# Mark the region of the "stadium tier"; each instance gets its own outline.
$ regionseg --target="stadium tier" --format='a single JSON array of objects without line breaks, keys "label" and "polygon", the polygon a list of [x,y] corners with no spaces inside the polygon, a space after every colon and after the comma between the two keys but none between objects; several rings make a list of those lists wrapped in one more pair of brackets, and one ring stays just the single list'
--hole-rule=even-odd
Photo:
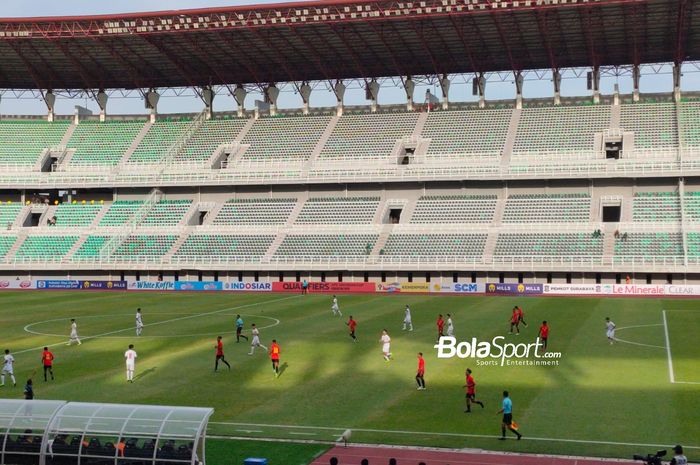
[{"label": "stadium tier", "polygon": [[464,157],[468,160],[472,156],[486,156],[495,157],[499,156],[504,148],[512,115],[512,110],[477,110],[473,111],[449,111],[433,112],[429,114],[420,136],[431,139],[426,155],[438,158],[447,156],[456,157]]},{"label": "stadium tier", "polygon": [[367,161],[376,160],[386,160],[392,153],[397,141],[403,138],[412,136],[415,130],[418,119],[417,113],[398,113],[394,114],[379,114],[349,115],[339,118],[319,156],[322,160],[329,160],[358,159]]},{"label": "stadium tier", "polygon": [[254,123],[241,142],[251,146],[242,154],[245,161],[267,162],[271,161],[284,162],[303,162],[308,160],[330,120],[330,117],[279,117],[275,118],[261,118]]},{"label": "stadium tier", "polygon": [[2,120],[0,124],[0,166],[18,165],[28,170],[33,168],[43,151],[59,145],[69,126],[67,122],[56,122],[52,123],[38,120],[24,120],[12,121]]},{"label": "stadium tier", "polygon": [[525,194],[509,196],[506,202],[503,217],[503,223],[530,223],[589,222],[591,201],[587,194]]},{"label": "stadium tier", "polygon": [[73,149],[74,153],[70,159],[70,165],[101,165],[112,166],[120,162],[125,153],[144,126],[144,121],[122,121],[116,120],[105,122],[84,121],[77,126],[67,144],[68,149]]},{"label": "stadium tier", "polygon": [[593,152],[595,134],[610,128],[611,120],[611,107],[607,105],[573,105],[557,107],[538,107],[524,108],[521,114],[513,149],[514,153],[521,152],[545,155],[549,152],[568,153],[579,151],[586,152]]},{"label": "stadium tier", "polygon": [[139,144],[127,160],[130,163],[155,163],[159,162],[173,144],[183,137],[188,126],[192,124],[192,120],[182,119],[184,120],[170,120],[158,121],[152,124]]},{"label": "stadium tier", "polygon": [[368,197],[344,198],[340,197],[336,198],[329,197],[327,198],[310,198],[303,206],[297,218],[296,222],[300,224],[368,224],[372,222],[380,201],[380,197]]},{"label": "stadium tier", "polygon": [[242,225],[249,224],[251,225],[282,224],[286,223],[298,199],[283,198],[281,199],[232,199],[223,204],[217,215],[213,220],[213,224],[218,225]]},{"label": "stadium tier", "polygon": [[410,223],[422,224],[437,223],[492,223],[497,203],[497,195],[442,195],[444,196],[422,196],[418,199]]}]

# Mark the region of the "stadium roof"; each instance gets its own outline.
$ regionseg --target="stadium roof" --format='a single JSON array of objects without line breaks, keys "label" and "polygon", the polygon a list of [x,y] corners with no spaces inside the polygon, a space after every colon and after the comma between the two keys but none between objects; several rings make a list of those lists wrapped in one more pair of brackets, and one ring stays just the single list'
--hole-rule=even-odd
[{"label": "stadium roof", "polygon": [[459,73],[695,61],[700,58],[700,9],[690,0],[383,0],[365,1],[337,0],[101,16],[0,19],[0,89],[90,89],[171,87],[345,79],[406,75],[437,75]]}]

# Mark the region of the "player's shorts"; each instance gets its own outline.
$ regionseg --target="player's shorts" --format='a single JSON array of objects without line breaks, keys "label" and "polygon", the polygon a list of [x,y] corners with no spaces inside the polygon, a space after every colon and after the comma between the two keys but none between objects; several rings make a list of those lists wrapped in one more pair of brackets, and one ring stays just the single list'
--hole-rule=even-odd
[{"label": "player's shorts", "polygon": [[608,338],[614,339],[615,334],[615,330],[609,330],[605,332]]},{"label": "player's shorts", "polygon": [[224,358],[224,355],[222,354],[219,355],[218,353],[216,356],[216,360],[219,360]]},{"label": "player's shorts", "polygon": [[5,367],[2,369],[2,373],[6,373],[12,375],[13,373],[13,368],[11,367],[9,368]]},{"label": "player's shorts", "polygon": [[237,327],[236,330],[236,334],[239,335],[240,335],[242,331],[242,327]]},{"label": "player's shorts", "polygon": [[253,337],[251,344],[253,346],[260,346],[260,344],[259,337],[255,336],[256,337]]},{"label": "player's shorts", "polygon": [[503,415],[503,423],[507,425],[511,425],[512,421],[512,414],[510,413]]},{"label": "player's shorts", "polygon": [[70,335],[71,338],[76,338],[78,337],[78,333],[76,332],[71,332]]},{"label": "player's shorts", "polygon": [[409,317],[408,319],[404,319],[404,323],[407,324],[412,324],[412,321]]},{"label": "player's shorts", "polygon": [[382,348],[382,352],[385,353],[389,353],[390,351],[390,344],[383,344]]},{"label": "player's shorts", "polygon": [[453,336],[454,334],[454,330],[452,329],[448,329],[447,332],[447,336]]},{"label": "player's shorts", "polygon": [[135,364],[133,363],[127,363],[126,366],[127,370],[132,370],[132,372],[135,368]]},{"label": "player's shorts", "polygon": [[545,346],[547,343],[548,338],[544,337],[546,338],[540,338],[541,341]]}]

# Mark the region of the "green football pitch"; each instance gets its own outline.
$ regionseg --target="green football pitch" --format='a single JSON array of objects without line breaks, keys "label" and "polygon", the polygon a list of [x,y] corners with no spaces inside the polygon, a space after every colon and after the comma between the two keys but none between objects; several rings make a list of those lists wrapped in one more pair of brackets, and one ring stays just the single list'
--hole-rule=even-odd
[{"label": "green football pitch", "polygon": [[[37,399],[205,406],[216,409],[208,430],[211,437],[272,438],[322,442],[336,440],[346,428],[353,428],[352,441],[563,454],[628,457],[678,443],[685,445],[691,460],[700,461],[700,343],[700,307],[697,300],[636,298],[563,298],[403,295],[339,295],[342,318],[331,315],[329,295],[206,293],[118,293],[8,291],[0,293],[0,342],[14,353],[18,386],[0,388],[1,397],[21,398],[25,379],[40,366],[41,347],[49,344],[55,354],[55,381],[44,382],[40,370],[34,378]],[[550,323],[549,350],[561,352],[558,366],[486,366],[471,358],[438,359],[435,346],[437,313],[453,315],[456,339],[487,341],[502,335],[507,343],[533,343],[542,319]],[[262,350],[249,357],[249,343],[235,343],[235,314],[243,315],[248,336],[251,322],[260,327],[263,345],[277,338],[282,348],[282,375],[275,379],[268,356]],[[523,440],[499,441],[501,392],[509,389]],[[487,406],[464,414],[464,370],[473,369],[478,396]],[[131,342],[138,353],[135,384],[125,382],[123,353]],[[510,310],[516,304],[522,306],[529,326],[521,328],[521,335],[508,335]],[[224,351],[233,369],[214,372],[215,336],[224,336]],[[427,391],[417,391],[414,378],[417,352],[425,353]],[[393,362],[383,361],[379,339],[384,327],[392,338]],[[617,324],[618,343],[611,345],[606,341],[604,319],[607,315]],[[67,346],[70,317],[76,319],[83,345]],[[318,447],[305,445],[287,464],[309,461]],[[353,343],[344,324],[349,314],[358,321],[358,343]],[[142,337],[134,336],[135,308],[142,307],[145,326]],[[218,440],[212,452],[227,456],[222,450],[243,447],[239,441]],[[405,305],[411,306],[415,331],[401,331]],[[272,449],[268,442],[245,442],[246,455],[259,447],[261,456]]]}]

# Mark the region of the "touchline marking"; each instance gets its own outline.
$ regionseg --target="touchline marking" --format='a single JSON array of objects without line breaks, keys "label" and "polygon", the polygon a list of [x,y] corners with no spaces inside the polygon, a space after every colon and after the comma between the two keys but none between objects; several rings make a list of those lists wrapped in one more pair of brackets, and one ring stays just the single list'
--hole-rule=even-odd
[{"label": "touchline marking", "polygon": [[664,327],[665,340],[667,355],[668,366],[669,372],[669,379],[672,384],[675,383],[675,379],[672,358],[668,328],[666,315],[666,311],[662,310],[663,327]]},{"label": "touchline marking", "polygon": [[[282,425],[247,423],[223,422],[209,422],[209,424],[239,426],[243,427],[248,426],[252,427],[294,429],[314,429],[319,430],[342,431],[349,429],[356,432],[382,433],[412,435],[417,435],[471,438],[488,438],[492,439],[500,437],[496,435],[466,434],[462,433],[426,432],[416,431],[394,430],[369,429],[345,427],[328,427],[312,426],[290,425]],[[608,441],[558,438],[532,437],[528,436],[523,439],[538,441],[549,442],[559,442],[610,445],[630,446],[641,447],[665,447],[669,448],[674,446],[667,444],[650,444]],[[696,450],[700,450],[700,446],[684,445],[684,448]]]},{"label": "touchline marking", "polygon": [[[239,306],[222,309],[214,311],[191,315],[185,317],[181,317],[149,324],[143,326],[154,326],[171,322],[221,313],[228,311],[251,307],[263,304],[268,304],[300,297],[300,295],[296,295],[287,297],[260,302],[252,303]],[[83,341],[120,333],[126,331],[134,330],[136,326],[91,336],[87,336],[81,339]],[[48,345],[44,345],[33,348],[21,350],[13,353],[18,354],[38,350],[44,347],[53,347],[64,344],[66,343],[64,342]]]}]

